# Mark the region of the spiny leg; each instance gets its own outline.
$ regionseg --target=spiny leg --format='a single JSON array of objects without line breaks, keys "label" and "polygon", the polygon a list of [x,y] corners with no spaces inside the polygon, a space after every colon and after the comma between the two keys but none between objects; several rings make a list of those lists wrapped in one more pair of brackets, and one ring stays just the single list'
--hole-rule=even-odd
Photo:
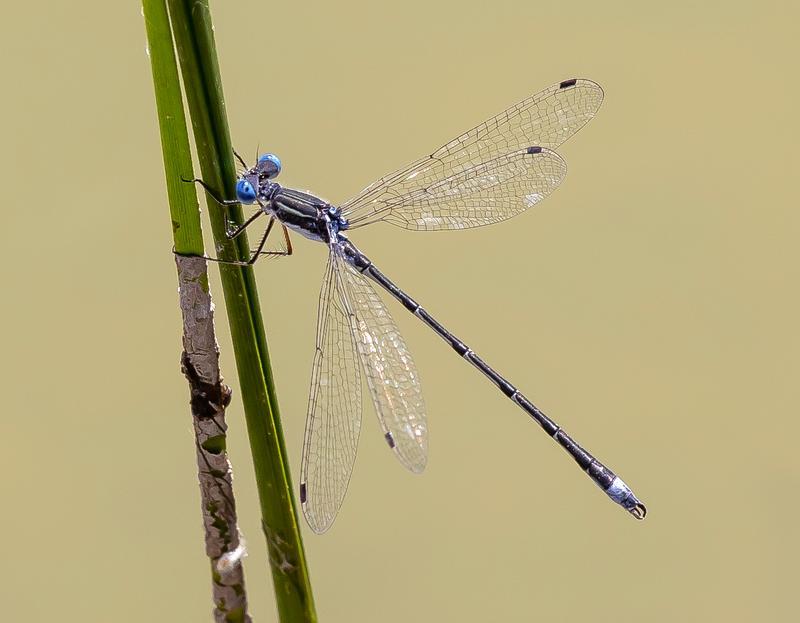
[{"label": "spiny leg", "polygon": [[[269,232],[273,225],[274,216],[269,224],[256,253],[246,262],[238,261],[224,260],[204,255],[202,257],[207,260],[232,265],[245,266],[252,265],[261,254],[274,255],[270,252],[262,253],[262,250]],[[220,199],[215,193],[202,179],[196,178],[189,180],[182,178],[182,181],[189,183],[199,183],[218,205],[227,206],[239,204],[239,201],[233,200]],[[242,234],[247,228],[251,224],[264,212],[259,210],[247,219],[247,220],[232,231],[226,231],[225,235],[228,240],[233,240]],[[247,166],[235,150],[234,154],[243,166]],[[276,255],[283,255],[283,253],[273,253]]]},{"label": "spiny leg", "polygon": [[245,261],[225,260],[218,258],[214,258],[206,255],[202,255],[186,254],[179,253],[173,249],[173,253],[182,257],[189,257],[198,258],[217,263],[227,265],[246,267],[252,265]]},{"label": "spiny leg", "polygon": [[283,229],[284,235],[284,239],[286,246],[286,250],[276,251],[262,251],[258,254],[259,256],[280,257],[287,257],[293,255],[293,249],[290,237],[289,232],[285,225],[281,224]]},{"label": "spiny leg", "polygon": [[288,229],[282,222],[282,227],[284,235],[284,239],[286,244],[286,248],[285,252],[281,253],[276,254],[290,256],[293,254],[293,249]]},{"label": "spiny leg", "polygon": [[[214,201],[223,206],[235,205],[239,203],[237,200],[227,200],[218,198],[215,194],[205,182],[198,178],[191,180],[181,179],[185,182],[192,183],[192,182],[200,184],[212,198]],[[231,232],[226,231],[226,238],[229,240],[233,240],[246,230],[246,229],[254,220],[260,216],[263,212],[260,210],[246,220],[246,221]],[[235,151],[234,152],[237,158],[241,159]]]},{"label": "spiny leg", "polygon": [[259,256],[282,257],[292,256],[293,252],[293,249],[288,229],[282,222],[281,225],[284,236],[284,241],[286,245],[286,249],[281,251],[262,251],[264,244],[275,219],[274,215],[271,219],[261,243],[256,251],[248,262],[251,266]]},{"label": "spiny leg", "polygon": [[[271,256],[290,256],[294,252],[287,227],[281,223],[287,250],[281,251],[262,251],[275,220],[273,215],[256,250],[247,261],[240,261],[224,260],[204,255],[199,257],[219,263],[240,266],[252,266],[262,255]],[[189,179],[181,178],[183,182],[200,184],[212,199],[221,206],[239,205],[239,200],[229,200],[219,198],[209,185],[199,178]],[[232,231],[225,231],[227,240],[233,240],[239,236],[264,212],[260,209]],[[246,164],[239,154],[233,149],[234,157],[246,168]]]},{"label": "spiny leg", "polygon": [[248,265],[253,265],[258,259],[261,256],[263,248],[271,231],[275,222],[275,218],[273,215],[270,219],[267,227],[257,248],[248,261]]},{"label": "spiny leg", "polygon": [[[239,202],[236,200],[222,200],[218,198],[215,192],[211,190],[209,186],[202,180],[198,178],[194,178],[190,180],[185,178],[181,178],[183,182],[192,183],[199,183],[218,204],[223,205],[233,205]],[[233,149],[233,154],[245,170],[249,168],[248,166],[241,156]]]},{"label": "spiny leg", "polygon": [[232,149],[234,155],[242,166],[246,169],[248,169],[248,166],[242,158],[236,151],[234,148],[233,151]]},{"label": "spiny leg", "polygon": [[197,183],[201,185],[212,199],[221,206],[230,206],[239,204],[239,200],[234,200],[222,199],[218,197],[213,189],[211,189],[209,185],[200,178],[195,178],[191,179],[181,178],[185,183]]},{"label": "spiny leg", "polygon": [[[259,244],[255,251],[251,255],[247,261],[225,260],[219,258],[215,258],[205,255],[191,257],[201,257],[206,260],[228,265],[241,266],[251,266],[262,256],[269,256],[276,257],[292,255],[293,251],[287,228],[282,225],[284,232],[284,237],[287,247],[286,251],[262,251],[267,239],[276,219],[272,216]],[[260,213],[256,213],[240,228],[242,229],[252,222]],[[238,236],[241,232],[238,231],[234,232]],[[228,236],[231,239],[236,236]]]},{"label": "spiny leg", "polygon": [[257,218],[265,212],[259,209],[259,211],[255,213],[250,217],[242,224],[234,230],[229,232],[227,230],[225,236],[228,240],[232,240],[236,238],[243,233],[248,226]]},{"label": "spiny leg", "polygon": [[[214,258],[204,255],[202,257],[207,260],[223,264],[239,266],[252,266],[258,260],[261,255],[271,255],[276,254],[281,255],[281,253],[263,252],[263,248],[266,242],[276,218],[272,216],[257,248],[251,255],[247,261],[236,261]],[[258,213],[253,216],[239,228],[243,231],[245,227],[258,217]],[[237,236],[242,232],[238,230],[234,232]],[[233,239],[230,235],[228,239]]]}]

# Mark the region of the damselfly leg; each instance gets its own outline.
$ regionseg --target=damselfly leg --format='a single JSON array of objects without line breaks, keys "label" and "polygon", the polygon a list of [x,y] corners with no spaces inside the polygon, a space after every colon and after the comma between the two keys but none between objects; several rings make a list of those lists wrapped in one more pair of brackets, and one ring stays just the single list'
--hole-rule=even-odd
[{"label": "damselfly leg", "polygon": [[[265,245],[276,219],[272,216],[258,246],[251,254],[247,261],[224,260],[219,258],[214,258],[206,255],[200,256],[207,260],[223,264],[239,266],[251,266],[259,259],[264,256],[273,257],[291,256],[293,249],[287,227],[281,222],[284,239],[285,249],[278,251],[262,251]],[[238,200],[229,200],[220,198],[212,188],[203,180],[199,178],[189,179],[182,178],[183,182],[199,184],[216,203],[223,207],[241,204]],[[243,223],[232,230],[225,231],[225,235],[228,240],[234,240],[244,233],[249,226],[265,212],[259,209]],[[247,166],[239,154],[234,151],[234,155],[245,168]]]},{"label": "damselfly leg", "polygon": [[[256,261],[262,257],[283,257],[293,255],[293,248],[288,230],[285,225],[281,224],[284,237],[285,249],[277,251],[262,251],[276,220],[274,216],[272,216],[258,246],[250,255],[249,259],[245,261],[225,260],[204,255],[195,257],[201,257],[207,260],[222,264],[238,266],[252,266]],[[237,237],[263,212],[259,211],[252,216],[236,230],[234,232],[226,233],[226,237],[231,240]]]},{"label": "damselfly leg", "polygon": [[185,179],[187,178],[181,178],[182,181],[188,183],[196,183],[201,185],[209,196],[218,204],[222,206],[231,206],[239,204],[238,200],[221,199],[216,193],[206,182],[199,178]]}]

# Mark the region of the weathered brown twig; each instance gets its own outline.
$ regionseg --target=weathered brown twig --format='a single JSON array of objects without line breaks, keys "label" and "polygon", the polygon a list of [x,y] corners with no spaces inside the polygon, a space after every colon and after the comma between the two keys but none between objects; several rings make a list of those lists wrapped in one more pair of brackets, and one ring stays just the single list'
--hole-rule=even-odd
[{"label": "weathered brown twig", "polygon": [[225,410],[230,401],[231,391],[224,383],[219,370],[219,354],[214,325],[213,304],[208,286],[206,261],[201,258],[176,256],[183,327],[183,350],[181,365],[190,387],[190,400],[195,436],[203,520],[205,531],[206,552],[212,562],[213,596],[215,605],[214,618],[219,623],[234,621],[249,622],[243,570],[241,562],[244,550],[237,524],[231,469],[226,450],[226,433]]}]

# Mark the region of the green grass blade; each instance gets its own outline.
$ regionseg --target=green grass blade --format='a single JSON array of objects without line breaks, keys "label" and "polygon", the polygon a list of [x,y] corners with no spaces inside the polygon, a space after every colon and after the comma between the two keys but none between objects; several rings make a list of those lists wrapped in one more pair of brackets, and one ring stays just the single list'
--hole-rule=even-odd
[{"label": "green grass blade", "polygon": [[[258,487],[263,528],[267,539],[278,611],[282,622],[317,621],[296,510],[269,355],[252,268],[219,265],[234,348],[244,409]],[[207,0],[169,0],[170,12],[203,180],[222,197],[227,197],[226,190],[234,187],[236,176],[210,15]],[[249,247],[244,235],[231,242],[224,235],[229,222],[241,223],[241,207],[223,208],[207,198],[216,251],[222,259],[243,259]]]},{"label": "green grass blade", "polygon": [[175,248],[176,252],[189,255],[201,255],[203,251],[203,242],[199,209],[195,189],[180,178],[193,178],[191,154],[182,97],[165,0],[142,0],[148,41],[148,47],[154,83],[164,166]]}]

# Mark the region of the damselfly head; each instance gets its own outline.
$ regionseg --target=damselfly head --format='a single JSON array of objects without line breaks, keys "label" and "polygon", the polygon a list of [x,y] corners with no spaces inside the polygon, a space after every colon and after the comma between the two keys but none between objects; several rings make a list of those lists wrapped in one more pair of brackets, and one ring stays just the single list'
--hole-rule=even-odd
[{"label": "damselfly head", "polygon": [[259,181],[273,179],[279,175],[282,167],[280,159],[274,154],[270,153],[266,153],[259,157],[255,168],[258,175]]},{"label": "damselfly head", "polygon": [[255,201],[257,194],[256,190],[250,178],[255,178],[255,176],[245,175],[238,180],[236,186],[236,196],[238,201],[243,204],[251,204]]}]

